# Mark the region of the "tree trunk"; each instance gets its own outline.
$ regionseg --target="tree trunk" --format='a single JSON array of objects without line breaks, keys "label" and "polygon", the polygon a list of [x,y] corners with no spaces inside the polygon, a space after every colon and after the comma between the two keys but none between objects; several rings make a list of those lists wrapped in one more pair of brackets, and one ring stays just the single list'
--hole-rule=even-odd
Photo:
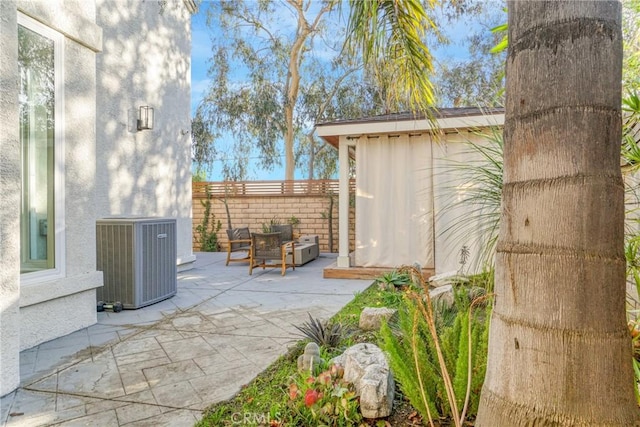
[{"label": "tree trunk", "polygon": [[294,179],[295,162],[294,159],[294,140],[293,117],[293,106],[285,106],[285,120],[286,124],[285,143],[285,180],[290,181]]},{"label": "tree trunk", "polygon": [[298,16],[296,37],[292,46],[289,57],[288,72],[285,85],[286,103],[284,107],[284,116],[286,129],[284,141],[285,149],[285,180],[290,181],[294,179],[295,164],[294,155],[294,140],[295,136],[294,121],[294,110],[298,96],[301,76],[299,68],[302,58],[305,41],[311,32],[311,28],[306,21],[304,15],[301,1],[292,3],[296,8]]},{"label": "tree trunk", "polygon": [[621,4],[616,1],[509,1],[509,48],[507,67],[503,208],[496,260],[495,304],[490,331],[488,366],[476,425],[480,427],[521,426],[640,426],[640,415],[635,402],[631,347],[625,316],[625,263],[623,253],[624,192],[620,169],[621,113]]},{"label": "tree trunk", "polygon": [[333,253],[334,242],[333,227],[333,217],[334,199],[333,195],[329,195],[329,206],[327,214],[328,226],[328,241],[329,253]]},{"label": "tree trunk", "polygon": [[314,169],[315,164],[316,146],[315,137],[314,139],[313,130],[306,135],[309,144],[309,148],[308,171],[308,180],[313,180],[315,172]]}]

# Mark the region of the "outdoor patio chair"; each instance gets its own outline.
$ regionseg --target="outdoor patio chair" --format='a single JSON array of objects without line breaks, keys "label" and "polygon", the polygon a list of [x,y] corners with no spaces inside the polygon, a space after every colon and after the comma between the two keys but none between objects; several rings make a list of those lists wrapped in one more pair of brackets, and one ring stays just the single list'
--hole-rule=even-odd
[{"label": "outdoor patio chair", "polygon": [[271,226],[271,232],[280,232],[282,241],[284,243],[290,242],[295,240],[293,230],[293,226],[290,224],[283,224],[279,225],[275,224]]},{"label": "outdoor patio chair", "polygon": [[[234,228],[226,230],[228,238],[227,253],[226,266],[231,262],[249,262],[251,255],[251,235],[247,226],[242,228]],[[241,251],[244,255],[240,257],[232,257],[232,253]]]},{"label": "outdoor patio chair", "polygon": [[[251,236],[250,266],[249,270],[250,276],[254,267],[281,267],[283,277],[287,268],[290,267],[295,270],[295,241],[283,242],[281,232],[274,233],[252,233]],[[291,254],[291,263],[287,265],[287,255]]]}]

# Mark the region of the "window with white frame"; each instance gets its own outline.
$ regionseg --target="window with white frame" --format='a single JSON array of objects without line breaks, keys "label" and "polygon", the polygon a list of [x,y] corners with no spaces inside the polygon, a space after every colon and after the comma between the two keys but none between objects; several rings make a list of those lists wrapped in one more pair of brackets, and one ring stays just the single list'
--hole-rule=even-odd
[{"label": "window with white frame", "polygon": [[19,99],[19,122],[21,150],[21,212],[20,231],[21,259],[20,268],[23,279],[36,281],[64,274],[63,250],[64,246],[64,153],[62,78],[63,64],[63,35],[23,15],[18,16],[18,64],[20,84]]}]

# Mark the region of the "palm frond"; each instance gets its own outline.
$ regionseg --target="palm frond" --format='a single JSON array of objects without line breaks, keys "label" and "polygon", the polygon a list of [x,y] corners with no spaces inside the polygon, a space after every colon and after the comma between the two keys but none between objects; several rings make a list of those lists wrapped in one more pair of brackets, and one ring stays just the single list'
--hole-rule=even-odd
[{"label": "palm frond", "polygon": [[430,79],[433,72],[433,55],[423,41],[427,31],[437,32],[435,24],[425,9],[433,10],[436,5],[436,0],[430,0],[424,3],[418,0],[386,0],[372,1],[350,0],[350,14],[347,29],[347,39],[345,47],[353,52],[361,51],[365,64],[372,64],[382,60],[393,62],[397,71],[395,91],[398,98],[408,100],[412,109],[429,113],[435,101],[434,89]]}]

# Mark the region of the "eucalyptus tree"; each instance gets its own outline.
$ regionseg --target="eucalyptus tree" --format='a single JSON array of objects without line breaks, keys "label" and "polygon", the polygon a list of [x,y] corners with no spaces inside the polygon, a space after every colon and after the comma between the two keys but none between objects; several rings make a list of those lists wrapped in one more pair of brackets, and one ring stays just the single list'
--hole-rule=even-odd
[{"label": "eucalyptus tree", "polygon": [[312,87],[322,81],[351,75],[354,71],[353,63],[335,61],[340,53],[334,38],[339,31],[327,21],[337,2],[328,0],[234,1],[223,0],[209,4],[208,23],[220,36],[213,41],[210,71],[211,82],[208,92],[199,107],[199,112],[209,126],[221,133],[232,134],[234,155],[243,152],[245,159],[251,146],[256,146],[260,154],[260,165],[269,171],[279,164],[284,151],[285,165],[285,179],[294,179],[296,143],[304,137],[304,131],[315,118],[303,113],[322,107],[305,105],[304,101],[325,102],[319,98],[301,95],[311,93]]},{"label": "eucalyptus tree", "polygon": [[482,9],[475,8],[457,20],[473,21],[475,25],[471,26],[470,33],[462,39],[468,53],[463,57],[442,57],[437,62],[434,82],[438,100],[438,106],[443,107],[475,106],[482,107],[504,106],[504,67],[505,51],[496,53],[492,50],[500,41],[502,34],[492,30],[504,22],[506,15],[502,2],[487,2]]},{"label": "eucalyptus tree", "polygon": [[215,159],[217,152],[215,145],[216,136],[203,120],[201,112],[197,111],[195,116],[191,120],[192,159],[195,166],[195,172],[198,176],[203,175],[206,177],[207,170]]},{"label": "eucalyptus tree", "polygon": [[[625,320],[624,191],[620,169],[622,48],[620,1],[556,1],[518,0],[508,2],[509,42],[506,76],[506,114],[504,136],[504,182],[496,267],[495,302],[491,325],[487,371],[476,426],[621,426],[640,425],[640,414],[635,402],[631,347]],[[398,80],[414,88],[414,104],[429,107],[432,96],[428,75],[419,76],[418,71],[430,68],[426,47],[405,50],[410,56],[397,55],[398,40],[414,40],[417,29],[425,24],[425,13],[417,0],[382,0],[366,2],[352,0],[349,40],[362,48],[366,58],[374,57],[391,48],[390,60],[403,59],[405,78]]]},{"label": "eucalyptus tree", "polygon": [[[303,132],[304,136],[296,151],[296,166],[305,171],[309,179],[329,179],[337,174],[337,151],[317,137],[314,125],[319,122],[363,117],[386,112],[391,108],[381,95],[377,82],[352,55],[341,55],[329,64],[324,64],[316,59],[312,61],[305,76],[311,83],[301,87],[301,103],[298,111],[301,121],[309,125]],[[394,108],[401,108],[399,103],[394,103]]]}]

